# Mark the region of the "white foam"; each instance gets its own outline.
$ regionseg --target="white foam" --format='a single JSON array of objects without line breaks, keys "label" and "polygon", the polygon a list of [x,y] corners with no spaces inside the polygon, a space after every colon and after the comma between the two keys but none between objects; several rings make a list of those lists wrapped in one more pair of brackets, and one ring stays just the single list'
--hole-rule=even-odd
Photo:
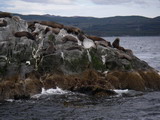
[{"label": "white foam", "polygon": [[4,101],[10,102],[14,102],[14,99],[7,99]]},{"label": "white foam", "polygon": [[112,90],[114,91],[119,95],[117,96],[122,96],[122,94],[126,94],[130,91],[128,89],[122,90],[118,89],[114,89],[116,90]]},{"label": "white foam", "polygon": [[41,94],[65,94],[69,92],[65,91],[58,87],[55,88],[57,89],[50,88],[52,89],[45,90],[43,87],[42,90]]},{"label": "white foam", "polygon": [[57,89],[53,89],[53,88],[45,90],[46,89],[42,88],[41,94],[37,94],[31,97],[32,98],[38,98],[44,95],[61,95],[69,93],[69,91],[62,90],[61,88],[57,87],[55,88]]}]

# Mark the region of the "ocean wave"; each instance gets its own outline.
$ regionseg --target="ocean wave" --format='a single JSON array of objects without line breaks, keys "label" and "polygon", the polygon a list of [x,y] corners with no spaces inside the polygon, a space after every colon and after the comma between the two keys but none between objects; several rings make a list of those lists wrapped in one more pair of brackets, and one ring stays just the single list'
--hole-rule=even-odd
[{"label": "ocean wave", "polygon": [[69,93],[69,91],[64,90],[60,89],[62,88],[56,87],[56,89],[51,88],[46,90],[45,88],[42,88],[42,92],[39,94],[34,95],[30,98],[34,98],[32,99],[37,98],[38,98],[44,95],[61,95]]}]

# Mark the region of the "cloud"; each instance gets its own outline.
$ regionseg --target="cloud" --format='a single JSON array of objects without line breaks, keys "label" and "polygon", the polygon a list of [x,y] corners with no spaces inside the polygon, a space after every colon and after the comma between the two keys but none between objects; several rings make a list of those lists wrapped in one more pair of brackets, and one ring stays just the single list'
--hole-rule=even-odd
[{"label": "cloud", "polygon": [[152,1],[153,2],[158,2],[156,1],[160,2],[160,0],[90,0],[96,4],[103,5],[115,5],[124,4],[128,4],[132,3],[133,4],[137,4],[141,5],[148,4]]},{"label": "cloud", "polygon": [[160,6],[160,0],[3,0],[0,4],[0,11],[1,11],[24,14],[48,14],[66,16],[87,16],[102,17],[115,16],[120,15],[118,16],[133,15],[140,15],[150,17],[154,17],[159,16]]},{"label": "cloud", "polygon": [[133,0],[92,0],[94,3],[99,4],[111,5],[112,4],[121,4],[131,2]]},{"label": "cloud", "polygon": [[[33,0],[9,0],[5,2],[5,5],[8,7],[2,8],[0,5],[1,10],[3,11],[15,13],[28,14],[49,14],[60,15],[64,14],[64,16],[66,12],[70,13],[71,10],[71,12],[77,9],[77,6],[75,4],[71,3],[69,5],[69,1],[74,1],[72,0],[62,0],[58,2],[58,0],[47,1],[45,5],[44,6],[44,1],[46,0],[37,0],[37,2],[34,0],[36,2],[33,2]],[[58,3],[60,2],[63,2],[63,4]],[[57,2],[55,3],[53,5],[53,2]],[[49,3],[50,2],[52,3]]]},{"label": "cloud", "polygon": [[23,0],[21,1],[32,3],[42,3],[45,4],[43,3],[49,4],[47,3],[56,4],[71,4],[76,0]]}]

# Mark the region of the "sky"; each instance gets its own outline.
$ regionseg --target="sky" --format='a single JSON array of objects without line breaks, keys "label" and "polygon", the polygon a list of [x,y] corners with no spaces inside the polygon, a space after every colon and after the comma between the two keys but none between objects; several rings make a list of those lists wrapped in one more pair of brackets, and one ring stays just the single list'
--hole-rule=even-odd
[{"label": "sky", "polygon": [[41,15],[46,14],[56,15],[65,16],[85,16],[96,17],[103,18],[101,17],[121,16],[125,16],[136,15],[148,17],[152,18],[155,17],[160,16],[160,0],[1,0],[0,5],[0,11],[15,13],[26,14],[37,14]]}]

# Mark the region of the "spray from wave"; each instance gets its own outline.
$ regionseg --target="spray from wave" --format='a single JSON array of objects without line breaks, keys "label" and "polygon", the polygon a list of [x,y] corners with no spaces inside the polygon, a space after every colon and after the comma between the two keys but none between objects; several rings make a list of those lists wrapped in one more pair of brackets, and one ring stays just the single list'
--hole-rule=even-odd
[{"label": "spray from wave", "polygon": [[50,88],[52,89],[47,89],[47,90],[43,88],[42,87],[42,92],[39,94],[34,95],[30,98],[38,98],[44,95],[61,95],[69,93],[69,91],[64,90],[60,89],[62,88],[56,87],[56,89]]}]

